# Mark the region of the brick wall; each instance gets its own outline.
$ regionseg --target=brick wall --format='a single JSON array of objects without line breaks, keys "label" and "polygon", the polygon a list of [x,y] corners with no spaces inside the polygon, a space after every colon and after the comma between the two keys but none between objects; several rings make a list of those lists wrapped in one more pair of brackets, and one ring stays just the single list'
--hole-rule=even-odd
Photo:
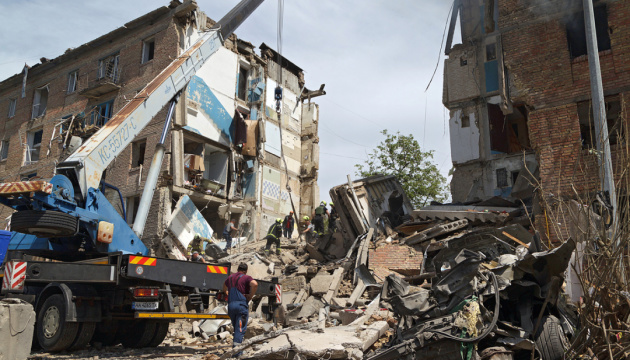
[{"label": "brick wall", "polygon": [[[70,154],[64,151],[62,144],[57,138],[51,141],[55,127],[63,116],[89,111],[96,105],[113,100],[112,114],[117,112],[140,90],[169,64],[178,55],[179,41],[177,26],[170,15],[166,14],[149,25],[145,24],[110,41],[105,41],[75,56],[62,56],[52,61],[52,65],[47,63],[35,66],[29,71],[25,98],[21,98],[21,75],[0,82],[0,139],[10,140],[8,159],[0,162],[0,181],[17,181],[24,175],[34,173],[43,178],[53,177],[55,165]],[[165,107],[141,132],[135,140],[147,139],[143,169],[131,168],[131,144],[107,168],[104,180],[118,187],[125,198],[141,194],[166,114]],[[120,89],[97,98],[88,98],[80,94],[96,76],[98,60],[117,52],[120,54]],[[23,166],[27,131],[43,128],[39,162]],[[155,193],[145,231],[145,242],[150,246],[159,229],[159,188]],[[48,102],[45,115],[31,120],[34,91],[47,83],[49,88]],[[154,59],[141,64],[143,40],[152,37],[155,41]],[[79,70],[78,90],[67,94],[68,72]],[[7,118],[10,98],[18,98],[15,117]],[[0,229],[5,227],[5,219],[13,210],[2,206],[0,210]],[[162,165],[162,172],[171,169],[166,155]],[[170,136],[165,147],[170,148]],[[58,128],[54,135],[58,136]],[[140,173],[142,177],[138,183]]]},{"label": "brick wall", "polygon": [[395,244],[382,244],[374,248],[370,248],[369,251],[368,265],[371,270],[382,268],[407,274],[419,273],[422,263],[422,253],[407,245]]},{"label": "brick wall", "polygon": [[[576,9],[567,11],[563,7],[554,8],[551,4],[546,14],[538,7],[531,7],[531,2],[511,0],[499,2],[499,24],[505,64],[510,78],[512,102],[526,105],[529,110],[528,124],[531,142],[539,163],[542,192],[547,204],[553,204],[556,199],[564,199],[587,195],[599,189],[599,183],[597,159],[593,152],[582,148],[577,107],[577,102],[590,100],[589,66],[587,56],[581,56],[571,60],[564,19]],[[627,101],[627,92],[630,86],[630,1],[604,1],[607,5],[608,20],[611,49],[599,53],[605,96],[619,94],[626,126],[625,105]],[[549,230],[551,239],[555,240],[565,235],[566,227],[562,220],[551,218],[551,214],[542,214],[535,220],[542,234]],[[622,159],[622,145],[612,145],[613,169],[626,169],[628,159]],[[616,181],[620,180],[618,171]]]}]

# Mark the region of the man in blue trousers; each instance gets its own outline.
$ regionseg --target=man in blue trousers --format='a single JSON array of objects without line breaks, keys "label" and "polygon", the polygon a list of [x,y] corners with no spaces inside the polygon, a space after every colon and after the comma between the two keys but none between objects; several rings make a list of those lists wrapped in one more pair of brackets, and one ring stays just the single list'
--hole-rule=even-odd
[{"label": "man in blue trousers", "polygon": [[[237,272],[230,275],[223,284],[223,292],[227,294],[228,304],[228,314],[234,329],[233,347],[239,346],[243,341],[244,335],[247,327],[249,308],[249,302],[257,291],[258,283],[251,276],[247,275],[248,266],[245,262],[238,265]],[[240,352],[234,356],[238,357],[242,354]]]}]

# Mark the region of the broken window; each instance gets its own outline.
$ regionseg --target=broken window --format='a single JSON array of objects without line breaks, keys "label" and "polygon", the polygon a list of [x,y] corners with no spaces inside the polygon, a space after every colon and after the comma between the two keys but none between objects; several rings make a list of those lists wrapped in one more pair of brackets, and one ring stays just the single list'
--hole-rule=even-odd
[{"label": "broken window", "polygon": [[504,115],[499,106],[492,104],[487,104],[489,124],[490,128],[490,142],[492,154],[504,154],[517,153],[531,148],[527,125],[527,111],[525,107],[521,106],[515,106],[512,114]]},{"label": "broken window", "polygon": [[509,186],[508,181],[508,176],[507,169],[505,168],[498,168],[500,169],[496,169],[497,187],[498,188],[502,188],[507,187]]},{"label": "broken window", "polygon": [[97,72],[97,79],[106,79],[115,83],[119,82],[118,81],[119,75],[119,54],[115,54],[108,57],[99,60]]},{"label": "broken window", "polygon": [[132,144],[132,161],[131,166],[132,168],[137,167],[141,165],[143,165],[145,156],[146,142],[146,138],[145,140],[137,141]]},{"label": "broken window", "polygon": [[8,118],[11,118],[15,116],[17,100],[16,98],[12,99],[9,99],[9,105],[8,114]]},{"label": "broken window", "polygon": [[246,100],[247,94],[247,85],[248,79],[249,69],[245,64],[241,62],[239,65],[238,83],[237,90],[237,97],[242,100]]},{"label": "broken window", "polygon": [[151,40],[147,40],[143,41],[142,54],[142,63],[146,63],[154,58],[155,40],[153,39],[149,39]]},{"label": "broken window", "polygon": [[[614,145],[620,143],[623,138],[623,133],[621,127],[621,106],[618,95],[605,98],[605,105],[609,144]],[[582,149],[596,148],[596,140],[592,105],[590,101],[584,101],[577,104],[578,115],[580,126]]]},{"label": "broken window", "polygon": [[[566,29],[568,45],[571,57],[571,59],[587,54],[587,49],[584,16],[584,12],[582,11],[573,14],[570,18],[566,20]],[[602,51],[611,49],[611,44],[608,27],[607,9],[606,4],[602,4],[594,7],[595,27],[598,47],[598,51]]]},{"label": "broken window", "polygon": [[131,196],[133,197],[128,197],[126,200],[126,207],[127,223],[132,226],[134,222],[138,211],[140,201],[140,197],[138,196]]},{"label": "broken window", "polygon": [[0,144],[0,161],[6,160],[8,156],[9,145],[9,141],[7,140],[2,140]]},{"label": "broken window", "polygon": [[78,74],[78,70],[77,70],[70,73],[69,72],[68,79],[67,90],[67,94],[75,92],[77,89]]},{"label": "broken window", "polygon": [[89,125],[95,125],[101,127],[107,123],[112,116],[113,102],[115,100],[110,100],[110,101],[100,104],[94,107],[94,109],[91,114],[90,121]]},{"label": "broken window", "polygon": [[37,162],[39,159],[40,150],[43,132],[43,129],[27,132],[27,147],[25,159],[25,165],[28,165]]},{"label": "broken window", "polygon": [[486,61],[496,60],[496,43],[491,43],[493,44],[487,44],[486,47]]},{"label": "broken window", "polygon": [[496,43],[486,44],[486,53],[484,66],[485,76],[485,80],[486,92],[493,92],[499,90],[499,81],[497,53],[497,48]]},{"label": "broken window", "polygon": [[36,118],[44,115],[46,111],[48,95],[48,85],[35,90],[34,94],[33,107],[32,118]]}]

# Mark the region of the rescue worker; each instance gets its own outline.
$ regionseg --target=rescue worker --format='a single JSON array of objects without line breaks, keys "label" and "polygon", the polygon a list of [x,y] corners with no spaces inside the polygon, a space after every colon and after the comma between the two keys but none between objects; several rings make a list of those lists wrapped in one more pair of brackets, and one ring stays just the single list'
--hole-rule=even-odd
[{"label": "rescue worker", "polygon": [[326,207],[326,203],[325,201],[321,201],[320,205],[315,209],[314,213],[314,217],[312,223],[313,223],[315,232],[320,236],[324,234],[324,215],[330,216],[329,215],[329,213]]},{"label": "rescue worker", "polygon": [[232,247],[232,240],[231,231],[237,231],[238,229],[234,227],[235,221],[235,219],[231,219],[229,223],[226,226],[223,231],[223,238],[224,238],[226,242],[226,246],[224,250],[226,251]]},{"label": "rescue worker", "polygon": [[308,216],[304,216],[303,219],[305,222],[305,229],[300,233],[305,234],[306,234],[306,240],[309,242],[313,239],[314,235],[314,225],[310,222],[310,218]]},{"label": "rescue worker", "polygon": [[267,240],[266,245],[265,251],[265,255],[269,255],[270,249],[273,243],[277,244],[276,245],[276,253],[279,255],[281,251],[280,248],[280,238],[282,235],[282,218],[277,218],[274,224],[271,225],[265,238]]},{"label": "rescue worker", "polygon": [[290,211],[289,215],[285,216],[285,217],[282,223],[283,235],[285,238],[290,239],[292,235],[294,227],[294,222],[293,211]]},{"label": "rescue worker", "polygon": [[[239,346],[243,341],[247,326],[249,309],[249,302],[257,291],[258,283],[251,276],[247,275],[248,267],[247,263],[240,263],[237,269],[237,272],[230,275],[225,281],[223,285],[223,292],[227,294],[228,308],[228,313],[234,330],[233,343],[233,347]],[[234,355],[240,357],[240,352]]]},{"label": "rescue worker", "polygon": [[328,225],[328,231],[333,234],[336,230],[336,223],[338,218],[338,214],[334,205],[335,204],[331,202],[329,205],[330,205],[330,215]]},{"label": "rescue worker", "polygon": [[205,263],[206,262],[204,258],[200,255],[198,251],[194,251],[191,256],[190,261],[195,262]]}]

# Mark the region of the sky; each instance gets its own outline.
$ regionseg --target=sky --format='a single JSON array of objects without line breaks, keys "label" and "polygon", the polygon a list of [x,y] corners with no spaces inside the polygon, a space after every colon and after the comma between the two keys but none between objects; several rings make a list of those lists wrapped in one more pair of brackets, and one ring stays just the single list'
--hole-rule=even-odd
[{"label": "sky", "polygon": [[[448,111],[442,104],[442,88],[444,51],[440,49],[452,2],[440,0],[424,1],[396,0],[290,0],[284,2],[282,54],[305,71],[306,88],[315,89],[324,83],[327,95],[313,99],[320,107],[319,139],[320,149],[319,183],[321,200],[328,200],[330,188],[347,182],[347,175],[357,178],[355,164],[365,162],[371,152],[384,138],[380,131],[386,129],[391,133],[412,134],[419,143],[423,151],[434,150],[434,162],[446,178],[451,166],[448,127]],[[37,64],[41,57],[56,58],[69,48],[75,48],[121,26],[125,23],[168,3],[168,0],[93,0],[89,1],[67,0],[31,0],[13,1],[1,0],[0,9],[0,79],[5,79],[21,71],[25,63],[31,66]],[[258,46],[263,42],[277,49],[278,0],[267,0],[236,30],[237,36]],[[197,0],[199,8],[216,21],[237,4],[238,0]],[[437,70],[429,88],[425,90],[437,66]]]}]

